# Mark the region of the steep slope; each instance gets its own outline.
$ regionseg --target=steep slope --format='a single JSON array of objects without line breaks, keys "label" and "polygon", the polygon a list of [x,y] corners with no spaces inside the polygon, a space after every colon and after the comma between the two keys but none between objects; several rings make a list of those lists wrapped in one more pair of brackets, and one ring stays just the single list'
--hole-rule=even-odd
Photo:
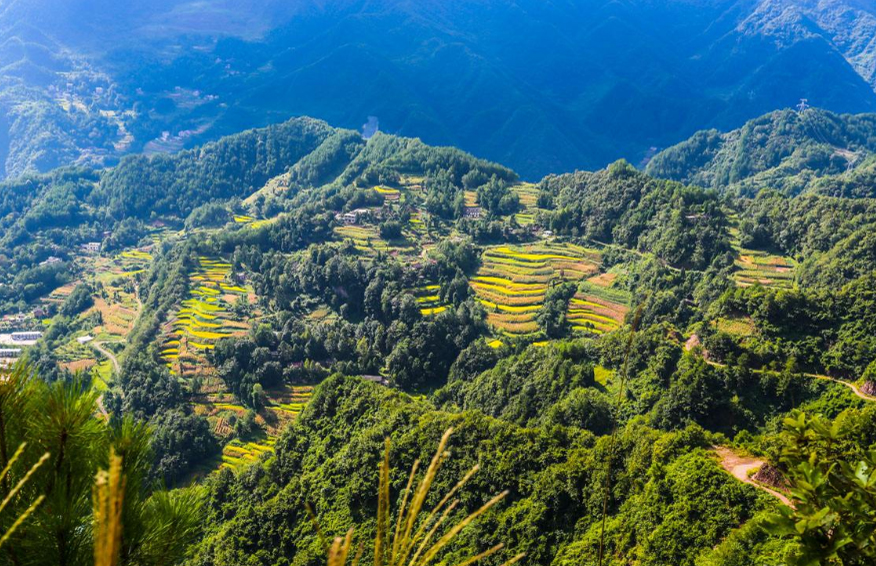
[{"label": "steep slope", "polygon": [[774,112],[748,122],[741,128],[725,133],[714,130],[699,132],[686,141],[664,150],[649,162],[646,171],[655,176],[751,196],[764,188],[773,188],[792,195],[807,192],[848,197],[876,197],[872,184],[873,154],[876,150],[876,139],[872,134],[876,119],[874,114],[844,115],[809,108],[803,112],[788,110]]}]

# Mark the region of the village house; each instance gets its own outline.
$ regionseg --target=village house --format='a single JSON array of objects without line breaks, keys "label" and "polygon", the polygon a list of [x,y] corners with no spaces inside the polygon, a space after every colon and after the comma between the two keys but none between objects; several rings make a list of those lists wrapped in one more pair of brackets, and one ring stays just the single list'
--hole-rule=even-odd
[{"label": "village house", "polygon": [[21,331],[17,332],[12,332],[11,337],[13,342],[34,342],[40,339],[43,333],[39,331]]},{"label": "village house", "polygon": [[89,253],[100,253],[101,243],[99,242],[87,242],[89,243],[82,244],[81,248],[84,252]]},{"label": "village house", "polygon": [[464,217],[466,218],[475,219],[479,219],[481,216],[481,208],[478,206],[465,206]]},{"label": "village house", "polygon": [[336,215],[336,219],[343,221],[344,224],[348,225],[352,225],[356,224],[360,221],[362,216],[368,214],[370,210],[362,208],[347,212],[341,215]]}]

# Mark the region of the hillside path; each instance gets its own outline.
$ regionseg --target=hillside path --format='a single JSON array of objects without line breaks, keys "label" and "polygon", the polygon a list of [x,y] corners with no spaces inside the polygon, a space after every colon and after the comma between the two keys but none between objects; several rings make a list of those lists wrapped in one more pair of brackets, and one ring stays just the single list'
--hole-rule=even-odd
[{"label": "hillside path", "polygon": [[116,373],[120,372],[120,365],[115,355],[107,349],[103,347],[104,342],[93,342],[92,344],[95,350],[96,350],[110,360]]},{"label": "hillside path", "polygon": [[737,454],[727,447],[717,446],[712,448],[719,457],[721,466],[736,479],[763,491],[776,498],[789,507],[793,507],[789,499],[783,494],[778,491],[752,480],[748,473],[752,470],[759,468],[764,465],[764,461],[753,457],[747,457]]},{"label": "hillside path", "polygon": [[856,396],[866,401],[872,402],[876,402],[876,397],[867,394],[862,391],[853,383],[828,376],[819,374],[804,374],[817,379],[835,382],[851,389]]},{"label": "hillside path", "polygon": [[[858,386],[851,382],[846,381],[826,375],[818,374],[804,373],[803,376],[821,380],[834,382],[844,386],[852,390],[855,395],[863,400],[870,402],[876,402],[876,397],[867,394],[860,390]],[[698,345],[698,338],[695,344],[693,340],[694,334],[685,344],[685,351],[692,351],[693,345]],[[725,367],[727,365],[704,358],[707,363],[715,367]],[[756,373],[762,373],[770,371],[761,368],[760,370],[752,370]]]}]

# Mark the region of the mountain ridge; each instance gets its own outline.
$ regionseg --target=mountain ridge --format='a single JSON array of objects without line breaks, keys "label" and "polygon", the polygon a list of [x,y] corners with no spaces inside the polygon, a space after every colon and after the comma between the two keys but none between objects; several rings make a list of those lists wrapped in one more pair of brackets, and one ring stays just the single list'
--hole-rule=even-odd
[{"label": "mountain ridge", "polygon": [[[821,17],[825,28],[835,29],[851,6],[842,0],[797,8],[785,0],[655,3],[643,0],[621,4],[596,0],[551,4],[532,1],[473,2],[329,1],[291,6],[273,1],[246,12],[253,16],[231,24],[226,20],[227,4],[213,2],[201,28],[184,26],[195,5],[182,0],[167,0],[156,5],[124,8],[91,0],[53,10],[55,0],[43,0],[26,8],[8,9],[0,29],[49,13],[47,33],[101,81],[85,80],[70,96],[85,109],[78,128],[96,130],[98,135],[54,141],[19,141],[4,160],[7,176],[75,161],[112,164],[122,154],[148,147],[189,147],[238,131],[306,114],[355,130],[370,116],[377,116],[384,131],[418,137],[433,145],[453,145],[494,161],[508,163],[531,181],[556,171],[599,168],[623,156],[636,164],[654,147],[666,147],[708,126],[727,130],[764,113],[809,98],[813,104],[842,112],[876,111],[876,96],[868,70],[874,59],[868,18],[859,18],[861,29],[846,34],[818,29],[800,34],[801,21]],[[8,116],[26,100],[40,100],[47,130],[70,119],[44,91],[47,80],[63,92],[68,82],[53,74],[39,78],[37,71],[23,73],[32,90],[9,94]],[[106,33],[85,34],[73,24],[93,4],[103,17],[89,25],[106,27]],[[60,153],[46,164],[30,157],[46,150]],[[98,83],[114,97],[94,95]],[[110,111],[118,117],[108,121],[99,113]],[[179,26],[163,25],[171,17]]]}]

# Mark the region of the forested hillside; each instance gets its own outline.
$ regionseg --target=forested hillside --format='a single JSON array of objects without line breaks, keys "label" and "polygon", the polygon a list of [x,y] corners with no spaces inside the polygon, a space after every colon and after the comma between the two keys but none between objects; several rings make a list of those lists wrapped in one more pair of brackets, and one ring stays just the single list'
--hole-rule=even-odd
[{"label": "forested hillside", "polygon": [[[25,439],[30,443],[10,472],[17,482],[46,450],[50,463],[16,500],[14,513],[22,513],[44,492],[48,501],[8,540],[39,564],[57,564],[59,554],[82,562],[92,543],[91,476],[111,463],[109,447],[129,460],[132,495],[124,519],[122,564],[267,565],[325,563],[325,541],[354,527],[366,561],[375,557],[372,542],[386,527],[385,501],[397,512],[415,459],[424,471],[444,430],[454,428],[431,493],[414,498],[426,516],[475,464],[479,469],[458,492],[435,533],[508,491],[428,560],[459,563],[486,551],[495,565],[524,553],[522,565],[635,564],[702,566],[749,564],[869,563],[873,557],[873,417],[876,410],[876,200],[863,194],[778,184],[759,191],[743,173],[722,185],[701,182],[731,153],[752,172],[790,167],[783,143],[810,143],[799,114],[779,112],[710,142],[715,154],[694,173],[682,173],[689,154],[681,147],[659,157],[646,173],[621,160],[599,171],[549,175],[537,183],[523,182],[513,170],[454,149],[381,133],[369,138],[303,117],[167,155],[125,157],[112,169],[65,168],[0,184],[0,342],[19,365],[11,379],[0,380],[0,422],[14,422],[14,434],[0,437],[0,469]],[[871,151],[872,117],[809,113],[836,125],[837,144],[853,152]],[[689,184],[651,175],[661,162]],[[823,182],[834,175],[830,164],[806,170]],[[425,538],[431,524],[423,517],[409,529]],[[156,534],[180,526],[164,547]],[[0,549],[0,564],[17,564],[17,557]],[[1,511],[4,533],[18,515]],[[72,453],[57,448],[72,433]],[[76,510],[58,505],[68,495]]]},{"label": "forested hillside", "polygon": [[874,198],[873,175],[876,140],[873,136],[876,115],[869,114],[859,115],[838,114],[810,108],[804,111],[784,110],[771,113],[746,123],[742,128],[725,133],[712,130],[698,132],[688,140],[660,152],[648,163],[646,171],[652,175],[744,196],[753,196],[763,189],[773,189],[792,196],[803,193],[852,198]]}]

